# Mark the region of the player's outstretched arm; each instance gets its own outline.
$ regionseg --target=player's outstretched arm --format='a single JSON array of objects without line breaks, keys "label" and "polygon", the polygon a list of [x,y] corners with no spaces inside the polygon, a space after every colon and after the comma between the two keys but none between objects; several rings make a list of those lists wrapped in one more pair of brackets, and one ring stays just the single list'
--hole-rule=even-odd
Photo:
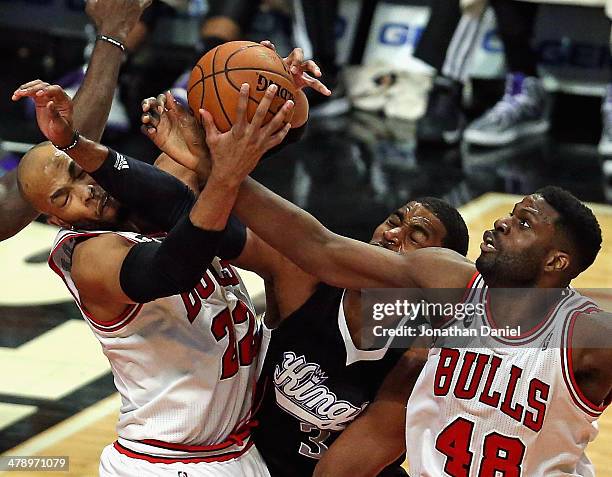
[{"label": "player's outstretched arm", "polygon": [[[106,41],[97,41],[94,48],[83,83],[74,97],[75,109],[75,127],[86,137],[96,142],[100,140],[110,112],[113,96],[117,83],[120,68],[124,58],[124,52],[118,47]],[[95,25],[98,34],[106,36],[125,44],[127,37],[139,20],[144,10],[151,4],[153,0],[87,0],[86,12]]]},{"label": "player's outstretched arm", "polygon": [[427,350],[414,348],[406,352],[386,377],[375,399],[358,418],[347,427],[324,455],[317,465],[313,477],[369,477],[377,475],[386,467],[401,457],[405,452],[405,428],[406,404],[419,374],[427,359]]},{"label": "player's outstretched arm", "polygon": [[436,287],[463,288],[475,271],[473,264],[457,253],[446,249],[434,248],[421,249],[404,255],[338,235],[325,228],[315,217],[274,193],[248,177],[243,184],[234,211],[239,218],[259,236],[305,271],[334,286],[351,289],[386,287],[412,287],[421,288]]},{"label": "player's outstretched arm", "polygon": [[[74,111],[73,115],[74,127],[84,136],[94,141],[99,141],[102,136],[109,114],[121,64],[125,53],[118,47],[106,41],[97,41],[90,59],[85,77],[74,98]],[[151,0],[88,0],[86,8],[87,13],[96,26],[98,33],[122,43],[126,40],[127,36],[139,19],[145,8],[150,5]],[[13,94],[13,102],[27,96],[35,98],[38,91],[43,91],[51,85],[41,80],[34,80],[20,86]]]}]

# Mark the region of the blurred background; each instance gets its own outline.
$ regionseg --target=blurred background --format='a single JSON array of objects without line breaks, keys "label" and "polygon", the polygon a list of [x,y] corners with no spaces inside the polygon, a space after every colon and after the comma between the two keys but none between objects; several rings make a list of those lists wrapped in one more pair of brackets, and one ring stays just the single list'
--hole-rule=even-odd
[{"label": "blurred background", "polygon": [[[416,197],[426,195],[442,197],[463,211],[472,235],[471,257],[475,254],[480,234],[497,216],[510,210],[516,198],[549,184],[562,186],[594,206],[604,230],[604,248],[593,270],[585,273],[579,286],[607,287],[611,254],[612,204],[612,109],[610,23],[603,0],[560,0],[553,2],[426,0],[225,0],[155,0],[130,40],[103,143],[141,160],[152,162],[158,153],[140,131],[140,100],[168,89],[185,101],[188,73],[202,53],[226,40],[272,40],[282,56],[298,45],[322,67],[325,82],[334,92],[330,99],[310,95],[311,115],[305,139],[262,163],[253,174],[262,183],[312,213],[335,232],[365,241],[390,211]],[[41,220],[0,246],[0,323],[0,363],[9,376],[0,388],[0,453],[17,447],[25,453],[49,449],[39,442],[41,433],[62,429],[60,434],[79,442],[100,437],[92,447],[93,469],[98,465],[96,452],[111,438],[116,399],[108,365],[64,289],[45,267],[55,230]],[[0,176],[15,168],[22,154],[43,138],[37,130],[32,104],[11,102],[10,95],[20,84],[38,77],[76,92],[96,35],[84,12],[84,0],[0,0]],[[612,475],[612,428],[607,417],[595,452],[600,475]],[[75,475],[91,475],[85,450]],[[75,415],[86,417],[83,426],[70,424]],[[61,347],[62,353],[48,355],[49,346]]]}]

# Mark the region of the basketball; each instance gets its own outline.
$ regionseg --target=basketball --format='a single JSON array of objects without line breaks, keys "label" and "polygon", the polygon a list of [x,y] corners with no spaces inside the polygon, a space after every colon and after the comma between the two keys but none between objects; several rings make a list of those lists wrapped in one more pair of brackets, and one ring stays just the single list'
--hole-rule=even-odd
[{"label": "basketball", "polygon": [[287,100],[295,100],[296,90],[291,75],[280,57],[276,52],[257,43],[246,41],[235,41],[223,44],[213,49],[203,56],[193,68],[188,85],[188,102],[191,111],[199,122],[201,121],[198,111],[203,108],[210,112],[218,129],[223,132],[229,131],[236,120],[236,111],[239,99],[240,88],[243,83],[248,83],[250,87],[248,109],[248,119],[251,120],[267,88],[272,84],[276,84],[279,88],[264,122],[268,122]]}]

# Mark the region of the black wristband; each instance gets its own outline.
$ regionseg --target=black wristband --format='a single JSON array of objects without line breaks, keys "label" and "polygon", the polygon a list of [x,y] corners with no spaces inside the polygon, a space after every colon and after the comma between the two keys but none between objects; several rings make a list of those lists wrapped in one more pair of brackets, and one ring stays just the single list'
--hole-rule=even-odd
[{"label": "black wristband", "polygon": [[76,130],[75,130],[70,144],[68,146],[62,147],[59,146],[53,143],[52,143],[55,148],[63,152],[67,152],[75,147],[78,143],[80,137],[80,133]]},{"label": "black wristband", "polygon": [[96,36],[96,40],[99,40],[107,42],[119,48],[123,52],[125,53],[126,49],[124,44],[121,42],[111,37],[106,36],[106,35],[99,34]]}]

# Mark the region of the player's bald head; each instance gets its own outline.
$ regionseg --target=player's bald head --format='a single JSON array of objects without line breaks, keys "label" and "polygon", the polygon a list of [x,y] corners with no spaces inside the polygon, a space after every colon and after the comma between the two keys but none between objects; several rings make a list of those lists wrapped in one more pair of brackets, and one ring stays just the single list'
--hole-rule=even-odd
[{"label": "player's bald head", "polygon": [[43,142],[32,147],[23,157],[20,162],[18,170],[18,184],[21,192],[25,199],[29,201],[35,208],[41,212],[46,213],[46,207],[49,188],[52,186],[52,181],[55,175],[55,171],[61,160],[67,160],[64,154],[60,153],[50,142]]}]

